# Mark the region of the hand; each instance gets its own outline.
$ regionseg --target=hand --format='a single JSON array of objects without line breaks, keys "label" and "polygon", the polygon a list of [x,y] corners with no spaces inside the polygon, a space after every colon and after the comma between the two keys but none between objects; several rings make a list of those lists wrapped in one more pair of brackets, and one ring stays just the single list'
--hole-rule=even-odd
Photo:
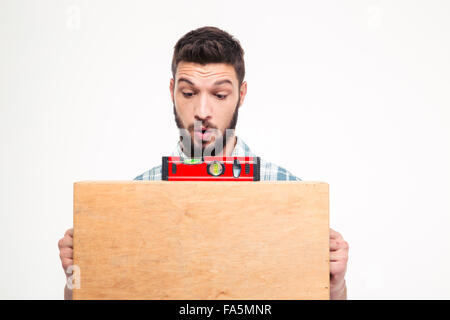
[{"label": "hand", "polygon": [[347,266],[349,246],[347,242],[343,238],[341,234],[337,232],[330,228],[330,299],[346,299],[346,290],[345,275]]},{"label": "hand", "polygon": [[[60,253],[60,257],[63,268],[67,279],[70,275],[70,273],[67,273],[67,269],[73,264],[73,228],[66,230],[64,237],[58,241],[58,245]],[[72,291],[66,285],[64,291],[64,299],[72,299]]]},{"label": "hand", "polygon": [[70,265],[73,265],[73,229],[68,229],[65,233],[64,237],[59,240],[58,244],[62,266],[66,275],[66,276],[70,276],[67,274],[67,270]]}]

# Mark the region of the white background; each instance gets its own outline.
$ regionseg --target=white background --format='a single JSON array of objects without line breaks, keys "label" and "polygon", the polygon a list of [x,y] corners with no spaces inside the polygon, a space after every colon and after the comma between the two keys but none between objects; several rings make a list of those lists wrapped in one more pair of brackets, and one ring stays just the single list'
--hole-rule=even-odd
[{"label": "white background", "polygon": [[81,180],[130,180],[159,163],[175,146],[177,135],[169,92],[170,66],[174,45],[179,38],[192,29],[207,25],[223,28],[239,39],[245,51],[248,94],[239,116],[237,132],[255,153],[286,168],[304,180],[318,180],[330,183],[331,226],[343,234],[350,247],[347,281],[349,299],[387,299],[450,298],[450,57],[450,3],[446,1],[208,1],[26,1],[0,0],[0,252],[0,299],[59,299],[63,297],[64,276],[58,256],[57,241],[72,224],[73,182]]}]

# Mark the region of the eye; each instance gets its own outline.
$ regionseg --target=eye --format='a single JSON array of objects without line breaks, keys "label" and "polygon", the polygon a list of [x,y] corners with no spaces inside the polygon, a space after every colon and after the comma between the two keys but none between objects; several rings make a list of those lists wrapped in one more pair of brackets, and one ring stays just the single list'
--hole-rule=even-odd
[{"label": "eye", "polygon": [[216,94],[217,98],[219,98],[221,100],[225,99],[227,96],[227,95]]},{"label": "eye", "polygon": [[192,97],[194,93],[190,92],[183,92],[181,93],[185,96],[184,97],[188,98]]}]

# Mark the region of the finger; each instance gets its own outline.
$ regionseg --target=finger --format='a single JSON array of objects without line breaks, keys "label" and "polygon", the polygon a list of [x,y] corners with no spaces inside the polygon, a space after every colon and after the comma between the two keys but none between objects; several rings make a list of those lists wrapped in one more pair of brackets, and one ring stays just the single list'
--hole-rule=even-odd
[{"label": "finger", "polygon": [[60,250],[60,258],[62,259],[66,258],[73,259],[73,249],[69,247],[66,247]]},{"label": "finger", "polygon": [[338,240],[334,239],[330,239],[330,251],[336,251],[341,249],[346,250],[348,251],[349,247],[348,243],[344,240],[342,239]]},{"label": "finger", "polygon": [[67,235],[71,237],[73,237],[73,228],[68,229],[65,233],[65,237]]},{"label": "finger", "polygon": [[73,259],[65,258],[61,260],[64,271],[66,272],[68,267],[72,265],[73,265]]},{"label": "finger", "polygon": [[337,239],[342,238],[341,234],[338,232],[330,228],[330,239]]},{"label": "finger", "polygon": [[329,256],[330,262],[332,262],[339,261],[340,255],[341,254],[339,254],[335,251],[332,252],[331,251]]},{"label": "finger", "polygon": [[335,251],[339,249],[340,249],[340,245],[339,241],[338,241],[334,239],[330,239],[330,251]]},{"label": "finger", "polygon": [[330,262],[348,261],[348,253],[343,250],[336,250],[338,251],[334,251],[330,252]]},{"label": "finger", "polygon": [[59,241],[58,245],[60,249],[64,247],[68,247],[73,248],[73,238],[68,236],[66,236],[59,240]]}]

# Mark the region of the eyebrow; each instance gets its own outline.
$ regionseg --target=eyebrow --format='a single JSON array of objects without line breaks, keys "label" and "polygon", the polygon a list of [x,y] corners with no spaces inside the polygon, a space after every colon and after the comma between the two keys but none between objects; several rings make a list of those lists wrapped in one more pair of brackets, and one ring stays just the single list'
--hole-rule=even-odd
[{"label": "eyebrow", "polygon": [[220,85],[226,83],[230,83],[228,84],[233,85],[231,81],[227,79],[223,79],[225,80],[220,80],[215,82],[214,85],[217,85],[215,86]]},{"label": "eyebrow", "polygon": [[[231,85],[233,85],[231,81],[228,79],[222,79],[224,80],[219,80],[214,83],[213,85],[217,86],[222,84],[227,83]],[[189,83],[190,85],[195,86],[195,84],[187,78],[182,77],[180,78],[179,78],[177,82],[179,83],[184,81],[185,82]]]}]

